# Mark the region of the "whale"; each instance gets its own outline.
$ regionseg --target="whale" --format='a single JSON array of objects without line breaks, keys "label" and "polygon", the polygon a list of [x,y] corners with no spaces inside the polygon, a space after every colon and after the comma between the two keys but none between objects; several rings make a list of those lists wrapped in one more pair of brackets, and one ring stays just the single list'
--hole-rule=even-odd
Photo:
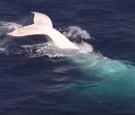
[{"label": "whale", "polygon": [[[96,92],[99,97],[99,92],[105,94],[106,92],[108,96],[108,92],[111,93],[119,94],[119,92],[124,95],[129,96],[129,93],[134,93],[135,85],[135,68],[132,63],[119,60],[114,60],[104,56],[104,55],[94,52],[96,53],[78,53],[78,55],[72,56],[68,56],[68,58],[66,58],[70,61],[70,65],[71,63],[75,65],[75,68],[72,69],[77,69],[78,74],[85,76],[88,80],[88,82],[84,80],[84,83],[89,83],[86,85],[87,84],[83,85],[86,86],[84,88],[87,94],[92,95],[92,93],[93,93],[95,97]],[[87,50],[92,49],[87,43],[83,42],[82,41],[79,47],[77,43],[75,44],[67,39],[64,35],[54,28],[51,20],[47,15],[35,12],[31,12],[34,14],[33,23],[33,24],[27,26],[21,27],[16,28],[15,30],[9,33],[7,33],[11,36],[15,36],[19,37],[23,36],[34,35],[42,34],[49,37],[54,43],[58,48],[67,49],[73,49],[87,51],[82,49],[87,46]],[[94,86],[98,86],[93,88],[98,90],[95,92],[95,90],[90,90]],[[79,86],[80,84],[78,83],[74,86],[77,87],[81,87]],[[81,84],[82,87],[82,85],[83,81],[79,80]],[[99,81],[95,84],[94,80]],[[84,96],[84,89],[82,93]],[[100,84],[100,87],[97,85]],[[91,83],[91,79],[93,80]],[[92,86],[92,87],[88,87],[88,86]]]},{"label": "whale", "polygon": [[32,35],[43,35],[47,36],[48,39],[52,41],[57,48],[66,49],[80,50],[79,49],[79,47],[68,39],[68,38],[61,33],[56,29],[53,26],[52,19],[51,21],[50,17],[44,14],[37,12],[32,12],[30,13],[34,14],[33,20],[33,24],[32,24],[18,28],[14,30],[13,31],[8,33],[8,35],[19,38],[20,37]]},{"label": "whale", "polygon": [[[115,102],[119,102],[125,100],[127,96],[129,98],[123,103],[127,104],[127,100],[131,103],[130,99],[134,99],[135,93],[134,91],[135,87],[135,67],[129,63],[130,64],[122,62],[124,61],[110,59],[106,57],[101,54],[94,53],[92,54],[84,54],[80,53],[79,55],[72,56],[68,56],[64,62],[66,62],[67,63],[63,63],[63,59],[59,61],[57,57],[56,60],[48,60],[51,62],[56,62],[55,65],[57,65],[50,68],[53,69],[53,74],[56,73],[56,75],[65,75],[69,72],[66,79],[67,81],[64,88],[68,91],[69,91],[71,87],[71,93],[82,98],[85,95],[85,99],[92,100],[92,103],[97,103],[101,106],[109,103],[113,101],[111,100],[116,97],[116,100],[113,100]],[[9,34],[9,35],[14,36],[24,36],[36,34],[41,34],[49,36],[52,41],[54,42],[57,47],[66,49],[71,48],[78,50],[77,45],[75,45],[71,42],[66,39],[68,39],[55,29],[54,28],[52,22],[48,16],[37,13],[34,13],[34,24],[23,27],[16,29],[10,33]],[[62,81],[57,83],[63,83],[63,81],[65,82],[65,76],[64,76],[64,81],[61,77]],[[71,83],[70,84],[69,79],[73,76],[75,77],[71,79]],[[34,58],[37,60],[44,61],[39,58]],[[86,46],[85,42],[82,46]],[[80,51],[80,47],[78,45],[79,49]],[[62,63],[62,65],[61,65],[58,63]],[[60,71],[61,68],[65,68],[61,70]],[[119,104],[118,107],[120,107]],[[54,35],[51,34],[56,34]]]}]

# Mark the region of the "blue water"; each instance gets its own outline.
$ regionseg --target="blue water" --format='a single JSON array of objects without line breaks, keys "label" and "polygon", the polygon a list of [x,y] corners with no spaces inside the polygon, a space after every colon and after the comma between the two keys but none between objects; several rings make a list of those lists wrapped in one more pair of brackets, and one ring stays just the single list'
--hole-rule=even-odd
[{"label": "blue water", "polygon": [[85,0],[81,1],[77,0],[50,0],[46,1],[42,0],[0,0],[0,20],[3,21],[19,22],[20,18],[32,11],[36,11],[44,13],[51,17],[55,28],[62,28],[72,26],[78,26],[86,30],[95,39],[87,40],[86,42],[93,45],[95,53],[91,54],[82,54],[71,57],[67,57],[51,58],[44,56],[32,58],[28,58],[27,56],[1,54],[0,57],[0,115],[135,115],[135,67],[135,51],[135,31],[134,33],[135,27],[135,0]]}]

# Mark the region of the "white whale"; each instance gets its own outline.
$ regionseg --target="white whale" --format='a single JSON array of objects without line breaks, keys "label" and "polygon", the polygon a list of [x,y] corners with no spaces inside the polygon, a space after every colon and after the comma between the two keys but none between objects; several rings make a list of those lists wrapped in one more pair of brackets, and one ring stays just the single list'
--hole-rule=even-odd
[{"label": "white whale", "polygon": [[31,25],[26,26],[16,29],[13,31],[9,33],[8,34],[8,35],[18,37],[32,35],[45,35],[47,36],[52,40],[56,47],[63,49],[72,49],[79,50],[79,47],[75,44],[73,43],[67,38],[57,30],[54,28],[53,27],[52,21],[51,20],[47,15],[40,13],[36,12],[32,12],[34,15],[33,22],[35,22]]}]

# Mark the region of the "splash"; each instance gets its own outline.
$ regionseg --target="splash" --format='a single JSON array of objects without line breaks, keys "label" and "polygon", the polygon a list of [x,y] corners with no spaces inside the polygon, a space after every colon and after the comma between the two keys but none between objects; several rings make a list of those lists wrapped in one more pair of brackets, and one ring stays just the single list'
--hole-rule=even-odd
[{"label": "splash", "polygon": [[85,30],[84,30],[77,26],[70,26],[66,28],[65,27],[62,31],[60,28],[60,32],[61,30],[63,34],[67,37],[73,39],[79,39],[77,38],[84,39],[91,39],[94,37],[91,37],[89,33]]},{"label": "splash", "polygon": [[4,35],[11,31],[13,31],[15,29],[22,27],[22,25],[12,22],[7,22],[1,21],[0,24],[0,35]]},{"label": "splash", "polygon": [[8,49],[5,49],[9,47],[7,46],[11,46],[9,45],[14,44],[11,39],[9,35],[8,37],[6,34],[11,31],[12,31],[17,28],[21,27],[23,26],[13,22],[7,22],[1,21],[0,24],[0,53],[6,53],[4,52]]}]

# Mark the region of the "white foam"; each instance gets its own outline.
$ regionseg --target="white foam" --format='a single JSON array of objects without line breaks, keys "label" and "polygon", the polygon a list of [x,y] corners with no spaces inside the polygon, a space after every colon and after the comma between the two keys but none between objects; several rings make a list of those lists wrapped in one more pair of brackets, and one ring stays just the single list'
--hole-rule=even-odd
[{"label": "white foam", "polygon": [[75,38],[80,37],[84,39],[92,39],[92,38],[89,33],[85,30],[84,31],[81,27],[77,26],[70,26],[66,28],[65,27],[64,31],[62,30],[64,35],[67,37],[70,37]]},{"label": "white foam", "polygon": [[22,25],[12,22],[8,22],[2,21],[0,23],[0,35],[2,35],[8,33],[8,32],[18,28],[22,27]]},{"label": "white foam", "polygon": [[[91,37],[89,33],[85,30],[80,27],[76,26],[70,26],[62,30],[59,31],[63,31],[63,33],[64,35],[72,40],[72,39],[76,40],[74,39],[78,39],[78,38],[83,40],[84,39],[93,39],[93,37]],[[83,41],[82,42],[78,44],[79,43],[74,42],[74,44],[76,44],[79,48],[80,49],[79,52],[82,53],[86,53],[93,52],[93,48],[92,45],[89,44]]]}]

